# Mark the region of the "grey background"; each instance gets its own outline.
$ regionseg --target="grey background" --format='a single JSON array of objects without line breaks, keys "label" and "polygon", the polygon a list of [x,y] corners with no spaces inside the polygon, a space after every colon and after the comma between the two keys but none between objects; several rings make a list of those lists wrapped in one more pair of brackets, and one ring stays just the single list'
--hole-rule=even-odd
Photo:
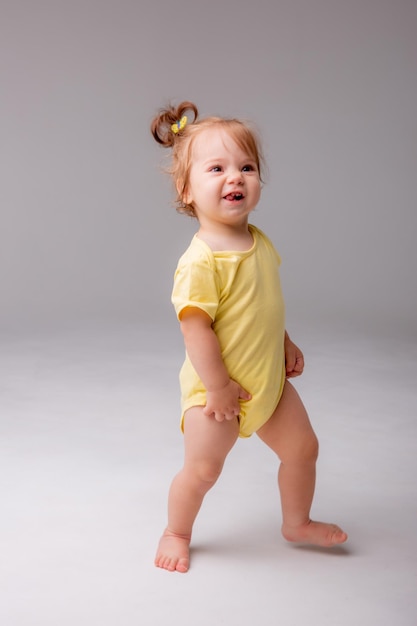
[{"label": "grey background", "polygon": [[[416,219],[417,3],[413,0],[231,0],[204,2],[156,0],[0,0],[0,494],[0,623],[15,626],[214,625],[415,626],[417,567],[417,420]],[[175,264],[195,230],[195,224],[172,209],[170,181],[159,172],[166,156],[149,135],[152,114],[167,100],[194,99],[203,114],[243,116],[256,122],[263,137],[269,171],[262,201],[252,220],[269,234],[280,251],[290,333],[306,354],[306,373],[295,381],[311,416],[321,447],[313,518],[337,522],[350,534],[347,545],[332,551],[286,544],[281,538],[275,458],[256,436],[236,444],[218,484],[207,498],[193,533],[191,572],[173,576],[153,566],[155,548],[165,522],[167,487],[182,461],[178,377],[184,349],[169,297]]]},{"label": "grey background", "polygon": [[174,213],[170,183],[158,169],[167,155],[152,141],[148,126],[154,112],[168,100],[192,99],[204,113],[253,119],[262,134],[269,171],[261,203],[253,221],[269,233],[283,257],[282,273],[288,309],[293,324],[321,324],[393,333],[399,330],[416,335],[416,217],[417,3],[413,0],[281,0],[192,2],[188,1],[20,1],[1,0],[0,29],[1,97],[1,193],[0,270],[1,325],[4,330],[60,327],[90,321],[126,321],[142,324],[157,320],[175,324],[169,300],[173,268],[195,229],[195,223]]}]

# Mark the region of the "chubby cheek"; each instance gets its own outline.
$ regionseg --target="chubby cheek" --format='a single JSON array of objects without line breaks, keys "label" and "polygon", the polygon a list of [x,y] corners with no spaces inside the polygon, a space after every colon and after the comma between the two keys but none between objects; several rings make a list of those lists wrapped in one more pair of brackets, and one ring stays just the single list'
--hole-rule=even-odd
[{"label": "chubby cheek", "polygon": [[259,202],[261,194],[261,188],[259,183],[255,185],[254,184],[253,193],[254,203],[256,204]]}]

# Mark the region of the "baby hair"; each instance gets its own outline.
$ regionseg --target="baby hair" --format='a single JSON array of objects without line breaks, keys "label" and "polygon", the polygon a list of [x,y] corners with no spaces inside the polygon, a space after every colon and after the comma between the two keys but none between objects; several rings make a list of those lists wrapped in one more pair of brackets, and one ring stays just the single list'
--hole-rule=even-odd
[{"label": "baby hair", "polygon": [[[246,152],[255,162],[262,181],[263,158],[259,140],[255,131],[246,122],[233,118],[209,117],[199,119],[198,109],[194,103],[187,101],[183,101],[177,107],[170,105],[160,110],[157,116],[151,122],[151,132],[155,140],[164,147],[172,149],[172,161],[168,172],[172,177],[177,194],[175,205],[176,204],[178,212],[194,217],[196,216],[193,205],[184,203],[184,196],[189,182],[189,178],[192,161],[192,149],[195,138],[203,131],[215,127],[225,130],[242,150]],[[193,115],[192,121],[185,115],[189,110]]]}]

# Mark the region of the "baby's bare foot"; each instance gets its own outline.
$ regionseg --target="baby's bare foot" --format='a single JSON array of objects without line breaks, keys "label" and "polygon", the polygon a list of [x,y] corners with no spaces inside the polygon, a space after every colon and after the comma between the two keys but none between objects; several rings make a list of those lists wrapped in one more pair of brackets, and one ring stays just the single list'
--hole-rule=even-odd
[{"label": "baby's bare foot", "polygon": [[166,529],[161,537],[155,559],[155,566],[171,571],[177,571],[183,573],[187,572],[189,568],[189,551],[190,537],[176,534],[168,529]]},{"label": "baby's bare foot", "polygon": [[308,544],[324,547],[331,547],[343,543],[347,540],[348,536],[345,532],[336,525],[309,520],[308,522],[298,527],[290,527],[284,524],[282,527],[282,534],[286,540],[291,542],[310,543]]}]

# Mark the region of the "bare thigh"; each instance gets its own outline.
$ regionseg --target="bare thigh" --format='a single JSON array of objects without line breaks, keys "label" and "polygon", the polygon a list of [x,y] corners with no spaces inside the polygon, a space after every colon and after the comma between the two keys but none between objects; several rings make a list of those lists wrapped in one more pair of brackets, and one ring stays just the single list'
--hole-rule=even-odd
[{"label": "bare thigh", "polygon": [[239,425],[237,419],[218,422],[213,418],[204,415],[202,406],[196,406],[187,410],[184,417],[184,444],[185,448],[184,467],[196,470],[210,481],[220,473],[227,455],[237,440],[239,433]]},{"label": "bare thigh", "polygon": [[318,442],[305,408],[297,392],[290,382],[286,380],[282,396],[272,416],[257,432],[258,436],[274,451],[283,462],[301,461],[307,457],[317,456]]}]

